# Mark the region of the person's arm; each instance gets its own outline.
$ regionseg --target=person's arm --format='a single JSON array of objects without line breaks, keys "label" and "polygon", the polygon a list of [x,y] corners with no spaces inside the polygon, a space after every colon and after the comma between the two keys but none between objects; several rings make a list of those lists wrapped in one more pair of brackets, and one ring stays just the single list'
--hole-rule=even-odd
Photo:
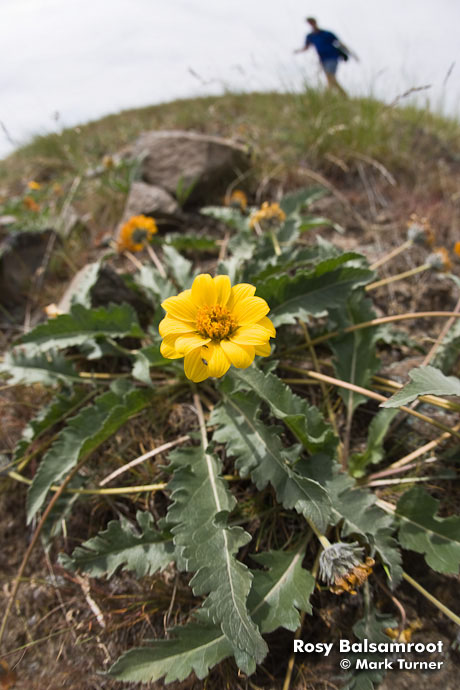
[{"label": "person's arm", "polygon": [[294,51],[294,54],[298,54],[299,53],[304,52],[310,48],[311,44],[310,42],[306,41],[305,45],[301,48]]},{"label": "person's arm", "polygon": [[351,50],[341,41],[337,38],[337,47],[338,47],[345,51],[349,56],[354,58],[355,60],[359,61],[359,57]]}]

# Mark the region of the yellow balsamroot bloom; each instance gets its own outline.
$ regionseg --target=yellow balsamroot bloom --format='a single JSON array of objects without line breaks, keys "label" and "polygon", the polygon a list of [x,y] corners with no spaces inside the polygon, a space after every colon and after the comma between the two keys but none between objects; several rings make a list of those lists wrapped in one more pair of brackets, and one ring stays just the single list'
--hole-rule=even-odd
[{"label": "yellow balsamroot bloom", "polygon": [[125,223],[121,229],[117,244],[117,249],[119,252],[126,251],[136,252],[142,250],[145,242],[149,242],[151,238],[158,230],[155,221],[150,217],[142,215],[132,217]]},{"label": "yellow balsamroot bloom", "polygon": [[263,230],[265,226],[271,227],[273,225],[278,225],[286,219],[286,215],[277,202],[270,204],[268,202],[264,202],[259,210],[255,211],[250,218],[250,227],[253,228],[257,225],[261,226]]},{"label": "yellow balsamroot bloom", "polygon": [[269,307],[264,299],[253,296],[257,288],[244,282],[232,287],[228,276],[220,275],[213,278],[208,274],[200,274],[195,279],[191,288],[182,292],[178,296],[170,297],[161,304],[167,314],[158,327],[163,339],[160,350],[165,358],[174,359],[184,357],[184,368],[187,378],[197,383],[211,377],[222,377],[232,364],[238,368],[247,368],[253,362],[255,355],[268,356],[271,350],[269,339],[277,335],[272,323],[268,317]]},{"label": "yellow balsamroot bloom", "polygon": [[30,180],[27,185],[30,190],[37,190],[41,189],[41,184],[33,180]]},{"label": "yellow balsamroot bloom", "polygon": [[454,252],[456,256],[460,257],[460,241],[457,241],[454,246]]}]

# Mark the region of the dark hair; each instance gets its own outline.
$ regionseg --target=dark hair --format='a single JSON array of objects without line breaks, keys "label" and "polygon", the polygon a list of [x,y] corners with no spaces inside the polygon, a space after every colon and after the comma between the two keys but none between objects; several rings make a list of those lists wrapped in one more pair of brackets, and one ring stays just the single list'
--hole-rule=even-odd
[{"label": "dark hair", "polygon": [[307,17],[306,20],[307,22],[316,24],[317,22],[315,18],[311,17]]}]

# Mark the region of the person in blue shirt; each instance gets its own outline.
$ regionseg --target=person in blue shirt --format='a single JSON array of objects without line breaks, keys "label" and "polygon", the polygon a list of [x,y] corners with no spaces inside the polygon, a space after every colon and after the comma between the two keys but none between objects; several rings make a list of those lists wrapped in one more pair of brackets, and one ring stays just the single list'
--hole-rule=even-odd
[{"label": "person in blue shirt", "polygon": [[338,38],[334,33],[319,28],[316,20],[309,16],[306,20],[310,25],[312,30],[306,37],[304,47],[295,51],[297,53],[303,52],[307,50],[312,46],[316,49],[320,62],[326,76],[329,87],[337,90],[346,96],[346,92],[338,82],[336,76],[339,60],[348,60],[348,57],[353,54]]}]

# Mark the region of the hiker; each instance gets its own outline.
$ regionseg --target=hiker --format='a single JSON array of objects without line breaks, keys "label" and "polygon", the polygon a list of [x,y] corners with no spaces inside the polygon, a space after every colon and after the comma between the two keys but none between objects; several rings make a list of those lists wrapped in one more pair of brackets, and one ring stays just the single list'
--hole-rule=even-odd
[{"label": "hiker", "polygon": [[319,28],[316,19],[309,17],[305,20],[310,24],[312,31],[306,37],[304,47],[293,52],[298,53],[303,52],[314,46],[317,52],[322,67],[326,76],[329,88],[333,88],[339,91],[346,97],[346,92],[338,82],[336,78],[336,74],[339,60],[348,60],[350,56],[356,57],[337,37],[334,33]]}]

